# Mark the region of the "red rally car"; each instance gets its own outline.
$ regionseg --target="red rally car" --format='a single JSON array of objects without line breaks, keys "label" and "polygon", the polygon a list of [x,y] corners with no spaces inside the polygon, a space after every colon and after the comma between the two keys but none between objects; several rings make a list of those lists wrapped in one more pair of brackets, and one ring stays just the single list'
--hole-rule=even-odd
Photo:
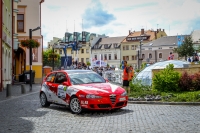
[{"label": "red rally car", "polygon": [[83,109],[100,110],[105,110],[118,109],[127,106],[127,102],[128,98],[127,93],[124,89],[119,86],[111,84],[97,73],[90,70],[62,70],[60,71],[55,71],[48,74],[43,81],[42,86],[40,92],[40,102],[43,107],[48,107],[51,103],[64,105],[69,106],[69,107],[72,112],[77,114],[82,112]]}]

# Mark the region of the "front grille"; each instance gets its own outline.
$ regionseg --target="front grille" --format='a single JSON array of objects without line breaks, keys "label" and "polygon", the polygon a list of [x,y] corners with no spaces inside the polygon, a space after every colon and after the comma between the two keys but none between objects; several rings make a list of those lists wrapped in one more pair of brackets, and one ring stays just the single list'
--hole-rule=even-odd
[{"label": "front grille", "polygon": [[119,107],[124,105],[124,102],[118,102],[115,106],[115,107]]},{"label": "front grille", "polygon": [[116,95],[115,94],[111,94],[110,97],[111,103],[114,104],[115,104],[116,100]]},{"label": "front grille", "polygon": [[97,106],[100,108],[111,108],[111,105],[109,104],[98,104]]}]

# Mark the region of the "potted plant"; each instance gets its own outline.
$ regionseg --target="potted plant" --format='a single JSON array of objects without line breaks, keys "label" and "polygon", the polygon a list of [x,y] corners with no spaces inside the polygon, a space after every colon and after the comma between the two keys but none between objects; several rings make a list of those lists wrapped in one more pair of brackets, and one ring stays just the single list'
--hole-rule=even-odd
[{"label": "potted plant", "polygon": [[40,44],[37,40],[31,39],[25,39],[27,40],[22,40],[21,43],[22,46],[28,48],[32,47],[33,48],[37,48],[41,45]]}]

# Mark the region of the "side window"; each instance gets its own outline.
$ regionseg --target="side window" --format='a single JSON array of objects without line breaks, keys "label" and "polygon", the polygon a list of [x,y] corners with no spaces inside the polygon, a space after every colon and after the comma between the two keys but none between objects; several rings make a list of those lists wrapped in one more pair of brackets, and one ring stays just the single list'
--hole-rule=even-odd
[{"label": "side window", "polygon": [[55,77],[55,73],[53,73],[49,75],[46,80],[48,82],[54,82]]},{"label": "side window", "polygon": [[58,83],[59,84],[64,82],[67,81],[66,75],[63,73],[57,73],[56,76],[55,83]]}]

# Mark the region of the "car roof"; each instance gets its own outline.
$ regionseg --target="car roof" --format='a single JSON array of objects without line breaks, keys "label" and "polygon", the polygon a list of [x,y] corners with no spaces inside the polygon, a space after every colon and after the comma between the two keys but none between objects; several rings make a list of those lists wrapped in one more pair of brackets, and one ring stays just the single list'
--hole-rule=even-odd
[{"label": "car roof", "polygon": [[75,69],[77,70],[61,70],[64,71],[69,74],[73,74],[82,73],[94,73],[94,71],[90,70],[79,70]]}]

